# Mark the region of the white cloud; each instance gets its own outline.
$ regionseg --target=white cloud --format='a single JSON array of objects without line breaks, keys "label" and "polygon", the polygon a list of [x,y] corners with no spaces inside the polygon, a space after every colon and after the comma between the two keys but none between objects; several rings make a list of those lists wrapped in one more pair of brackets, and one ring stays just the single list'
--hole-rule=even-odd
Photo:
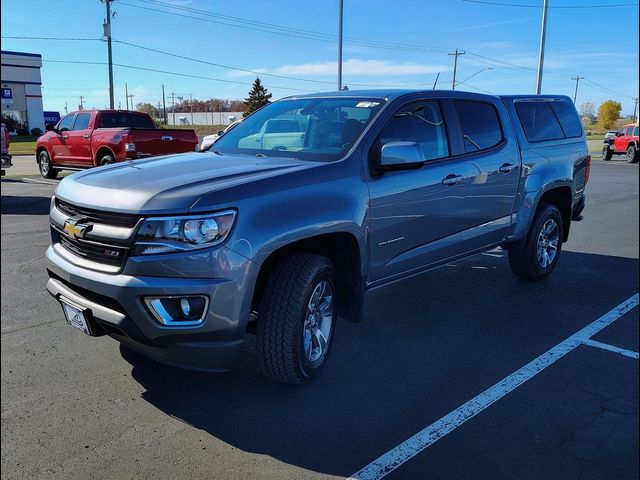
[{"label": "white cloud", "polygon": [[[448,71],[450,67],[439,65],[433,65],[411,62],[397,63],[392,61],[382,60],[349,59],[343,62],[343,75],[375,77],[404,76],[427,74]],[[310,63],[285,65],[274,68],[262,68],[253,70],[262,72],[280,75],[297,76],[332,76],[336,74],[337,66],[335,61],[326,61]],[[242,76],[253,75],[245,72],[233,72],[231,76],[238,77]]]}]

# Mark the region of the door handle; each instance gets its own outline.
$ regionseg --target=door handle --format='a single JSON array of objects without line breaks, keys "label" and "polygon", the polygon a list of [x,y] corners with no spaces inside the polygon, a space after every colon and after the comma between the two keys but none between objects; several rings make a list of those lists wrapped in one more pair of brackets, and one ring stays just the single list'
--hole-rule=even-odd
[{"label": "door handle", "polygon": [[501,173],[508,173],[512,171],[512,170],[516,168],[516,165],[514,164],[508,163],[504,163],[504,164],[500,166],[499,171]]},{"label": "door handle", "polygon": [[83,134],[83,136],[81,136],[85,139],[89,139],[90,138],[90,134]]},{"label": "door handle", "polygon": [[442,183],[447,186],[453,186],[457,184],[463,180],[463,177],[459,175],[451,174],[450,174],[442,180]]},{"label": "door handle", "polygon": [[68,135],[63,135],[63,139],[66,139],[64,140],[68,139]]}]

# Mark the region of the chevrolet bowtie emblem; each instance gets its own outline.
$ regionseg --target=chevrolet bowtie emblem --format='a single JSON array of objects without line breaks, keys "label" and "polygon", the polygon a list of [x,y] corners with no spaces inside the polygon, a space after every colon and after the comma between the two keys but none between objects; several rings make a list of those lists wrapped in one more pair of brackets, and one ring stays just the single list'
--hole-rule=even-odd
[{"label": "chevrolet bowtie emblem", "polygon": [[76,239],[79,238],[83,238],[86,233],[91,230],[92,225],[80,224],[82,219],[70,218],[65,221],[64,226],[64,231],[71,237]]}]

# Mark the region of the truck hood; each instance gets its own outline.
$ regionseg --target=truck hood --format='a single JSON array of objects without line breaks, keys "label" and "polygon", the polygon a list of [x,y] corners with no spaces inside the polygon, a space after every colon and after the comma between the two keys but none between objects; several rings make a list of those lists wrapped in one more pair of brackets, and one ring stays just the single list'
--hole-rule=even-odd
[{"label": "truck hood", "polygon": [[263,158],[244,156],[222,156],[208,152],[201,152],[129,161],[79,172],[63,179],[57,187],[55,195],[65,201],[80,206],[112,212],[157,214],[172,213],[186,213],[203,196],[213,192],[266,178],[313,167],[316,163],[284,158]]}]

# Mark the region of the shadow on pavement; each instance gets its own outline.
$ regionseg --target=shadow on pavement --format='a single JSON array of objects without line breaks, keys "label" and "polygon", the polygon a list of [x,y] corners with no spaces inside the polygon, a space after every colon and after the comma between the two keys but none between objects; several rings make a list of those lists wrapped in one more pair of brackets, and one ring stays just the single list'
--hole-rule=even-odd
[{"label": "shadow on pavement", "polygon": [[4,215],[48,215],[49,213],[51,198],[42,196],[7,196],[3,195],[0,202],[0,213]]},{"label": "shadow on pavement", "polygon": [[[541,283],[528,283],[515,278],[509,270],[505,252],[498,250],[488,255],[478,255],[368,295],[362,324],[339,323],[329,364],[314,382],[302,388],[272,383],[258,374],[250,335],[243,362],[238,371],[225,374],[194,373],[158,364],[121,346],[122,356],[133,366],[132,375],[146,390],[142,397],[159,409],[243,451],[271,456],[279,461],[321,473],[347,476],[571,335],[638,291],[638,259],[563,252],[556,273]],[[615,438],[593,439],[606,452],[630,448],[615,442]],[[570,457],[560,455],[540,461],[563,462],[564,473],[574,465]],[[568,378],[574,374],[569,366],[559,374]],[[563,385],[556,380],[551,387],[562,389]],[[581,475],[580,465],[575,465],[575,476]],[[610,380],[628,382],[628,376]],[[554,371],[562,369],[562,359]],[[473,474],[483,477],[481,469]],[[570,409],[576,405],[558,405]]]}]

